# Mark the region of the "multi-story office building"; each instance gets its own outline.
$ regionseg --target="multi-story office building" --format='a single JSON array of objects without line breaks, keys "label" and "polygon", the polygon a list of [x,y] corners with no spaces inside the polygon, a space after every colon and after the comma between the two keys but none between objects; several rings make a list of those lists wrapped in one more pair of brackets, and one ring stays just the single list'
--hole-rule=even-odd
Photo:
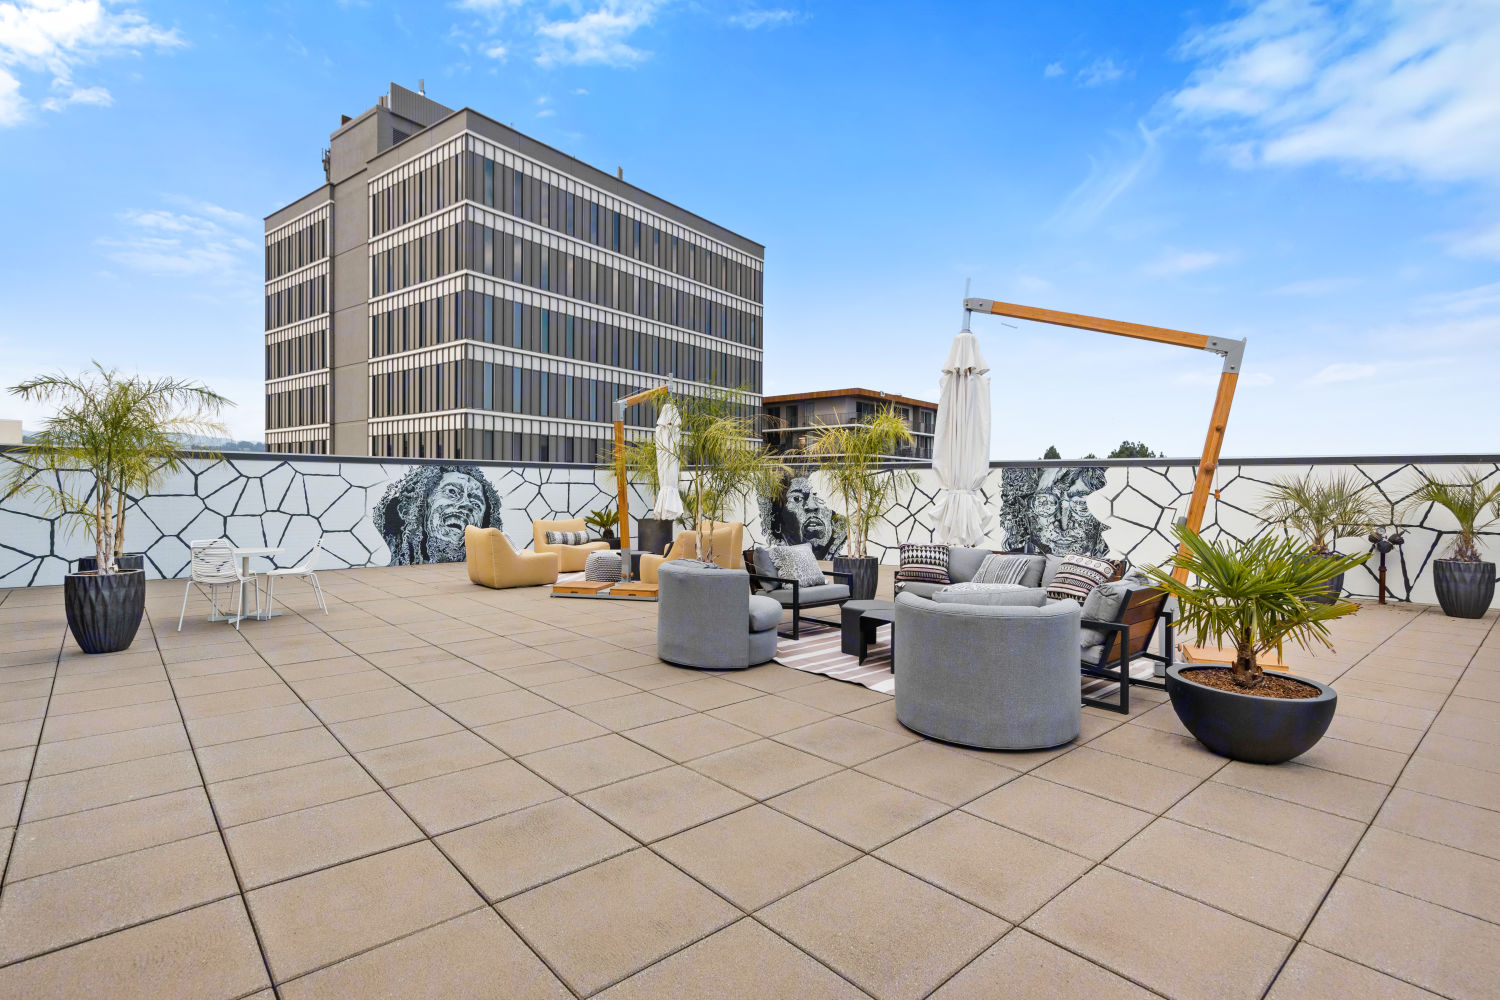
[{"label": "multi-story office building", "polygon": [[[468,109],[454,111],[393,83],[388,96],[334,132],[323,159],[327,183],[266,219],[266,440],[270,451],[594,463],[608,455],[614,400],[672,378],[679,393],[743,388],[747,413],[759,410],[762,376],[764,247]],[[643,404],[626,415],[631,434],[645,434],[656,413]]]},{"label": "multi-story office building", "polygon": [[937,410],[937,403],[860,388],[852,388],[767,396],[763,400],[765,414],[768,418],[763,434],[768,449],[780,453],[804,450],[811,436],[826,428],[850,425],[867,420],[880,410],[889,406],[913,434],[913,444],[901,446],[896,454],[887,457],[893,460],[926,461],[931,460]]}]

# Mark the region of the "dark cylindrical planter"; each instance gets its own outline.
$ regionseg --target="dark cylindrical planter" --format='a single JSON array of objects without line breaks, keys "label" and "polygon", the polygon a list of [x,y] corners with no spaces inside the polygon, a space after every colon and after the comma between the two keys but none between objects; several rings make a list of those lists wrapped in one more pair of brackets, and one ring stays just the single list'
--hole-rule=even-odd
[{"label": "dark cylindrical planter", "polygon": [[1212,751],[1235,760],[1265,764],[1283,763],[1305,753],[1323,737],[1335,714],[1338,695],[1331,687],[1303,677],[1291,678],[1318,689],[1319,696],[1303,699],[1278,699],[1223,690],[1184,680],[1181,673],[1206,668],[1176,663],[1166,671],[1166,689],[1178,717],[1191,734]]},{"label": "dark cylindrical planter", "polygon": [[[120,570],[145,570],[145,557],[143,553],[127,553],[116,556],[116,567]],[[97,557],[91,556],[79,557],[76,572],[92,572],[98,569]]]},{"label": "dark cylindrical planter", "polygon": [[65,576],[64,596],[67,621],[75,641],[85,653],[108,653],[123,650],[130,646],[141,622],[144,608],[145,571],[137,569],[111,574],[78,573]]},{"label": "dark cylindrical planter", "polygon": [[1495,564],[1488,562],[1471,562],[1448,559],[1441,559],[1433,561],[1433,580],[1439,603],[1444,613],[1452,617],[1474,619],[1482,618],[1493,600],[1496,584]]},{"label": "dark cylindrical planter", "polygon": [[[1328,580],[1327,585],[1328,597],[1317,597],[1309,599],[1314,603],[1325,604],[1334,604],[1341,598],[1343,591],[1344,574],[1340,573]],[[1317,553],[1310,557],[1317,559],[1334,559],[1339,558],[1338,553]]]},{"label": "dark cylindrical planter", "polygon": [[673,540],[673,531],[676,521],[651,518],[642,518],[637,521],[637,536],[632,547],[643,552],[658,554],[664,554],[667,548]]},{"label": "dark cylindrical planter", "polygon": [[836,555],[832,560],[833,571],[852,574],[851,588],[851,599],[865,601],[874,599],[878,584],[878,560],[873,557],[856,558]]}]

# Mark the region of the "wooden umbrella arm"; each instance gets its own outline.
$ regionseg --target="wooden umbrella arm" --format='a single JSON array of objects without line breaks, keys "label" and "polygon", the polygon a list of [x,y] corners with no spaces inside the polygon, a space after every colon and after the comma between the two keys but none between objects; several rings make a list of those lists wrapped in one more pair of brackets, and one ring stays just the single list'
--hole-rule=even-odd
[{"label": "wooden umbrella arm", "polygon": [[630,537],[628,497],[624,449],[624,414],[629,407],[652,399],[669,391],[669,383],[641,391],[616,401],[616,418],[613,425],[615,468],[617,483],[617,508],[620,531],[620,543],[622,550],[630,549]]}]

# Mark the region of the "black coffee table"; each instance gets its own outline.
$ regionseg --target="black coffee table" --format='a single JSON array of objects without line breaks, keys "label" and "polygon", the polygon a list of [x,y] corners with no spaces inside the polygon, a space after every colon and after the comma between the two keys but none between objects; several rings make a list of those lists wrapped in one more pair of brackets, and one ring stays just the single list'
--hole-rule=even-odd
[{"label": "black coffee table", "polygon": [[894,606],[888,601],[851,601],[841,606],[841,651],[846,655],[857,655],[861,664],[867,658],[869,645],[876,639],[877,629],[882,625],[894,626]]}]

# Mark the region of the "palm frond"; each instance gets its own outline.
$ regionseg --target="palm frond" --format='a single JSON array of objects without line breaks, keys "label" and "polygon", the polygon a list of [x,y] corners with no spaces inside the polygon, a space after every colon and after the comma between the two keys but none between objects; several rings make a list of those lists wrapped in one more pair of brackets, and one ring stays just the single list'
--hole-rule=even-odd
[{"label": "palm frond", "polygon": [[1392,519],[1391,504],[1382,501],[1369,482],[1347,473],[1324,476],[1309,472],[1301,476],[1288,476],[1277,479],[1267,488],[1260,516],[1268,522],[1298,533],[1318,552],[1332,552],[1340,538],[1361,537]]},{"label": "palm frond", "polygon": [[1473,562],[1481,561],[1478,535],[1500,521],[1500,477],[1493,483],[1487,483],[1488,476],[1480,470],[1469,468],[1458,471],[1452,479],[1440,480],[1423,470],[1418,470],[1418,478],[1406,497],[1402,508],[1403,516],[1414,515],[1420,508],[1434,506],[1444,508],[1457,522],[1458,528],[1450,553],[1454,559]]}]

